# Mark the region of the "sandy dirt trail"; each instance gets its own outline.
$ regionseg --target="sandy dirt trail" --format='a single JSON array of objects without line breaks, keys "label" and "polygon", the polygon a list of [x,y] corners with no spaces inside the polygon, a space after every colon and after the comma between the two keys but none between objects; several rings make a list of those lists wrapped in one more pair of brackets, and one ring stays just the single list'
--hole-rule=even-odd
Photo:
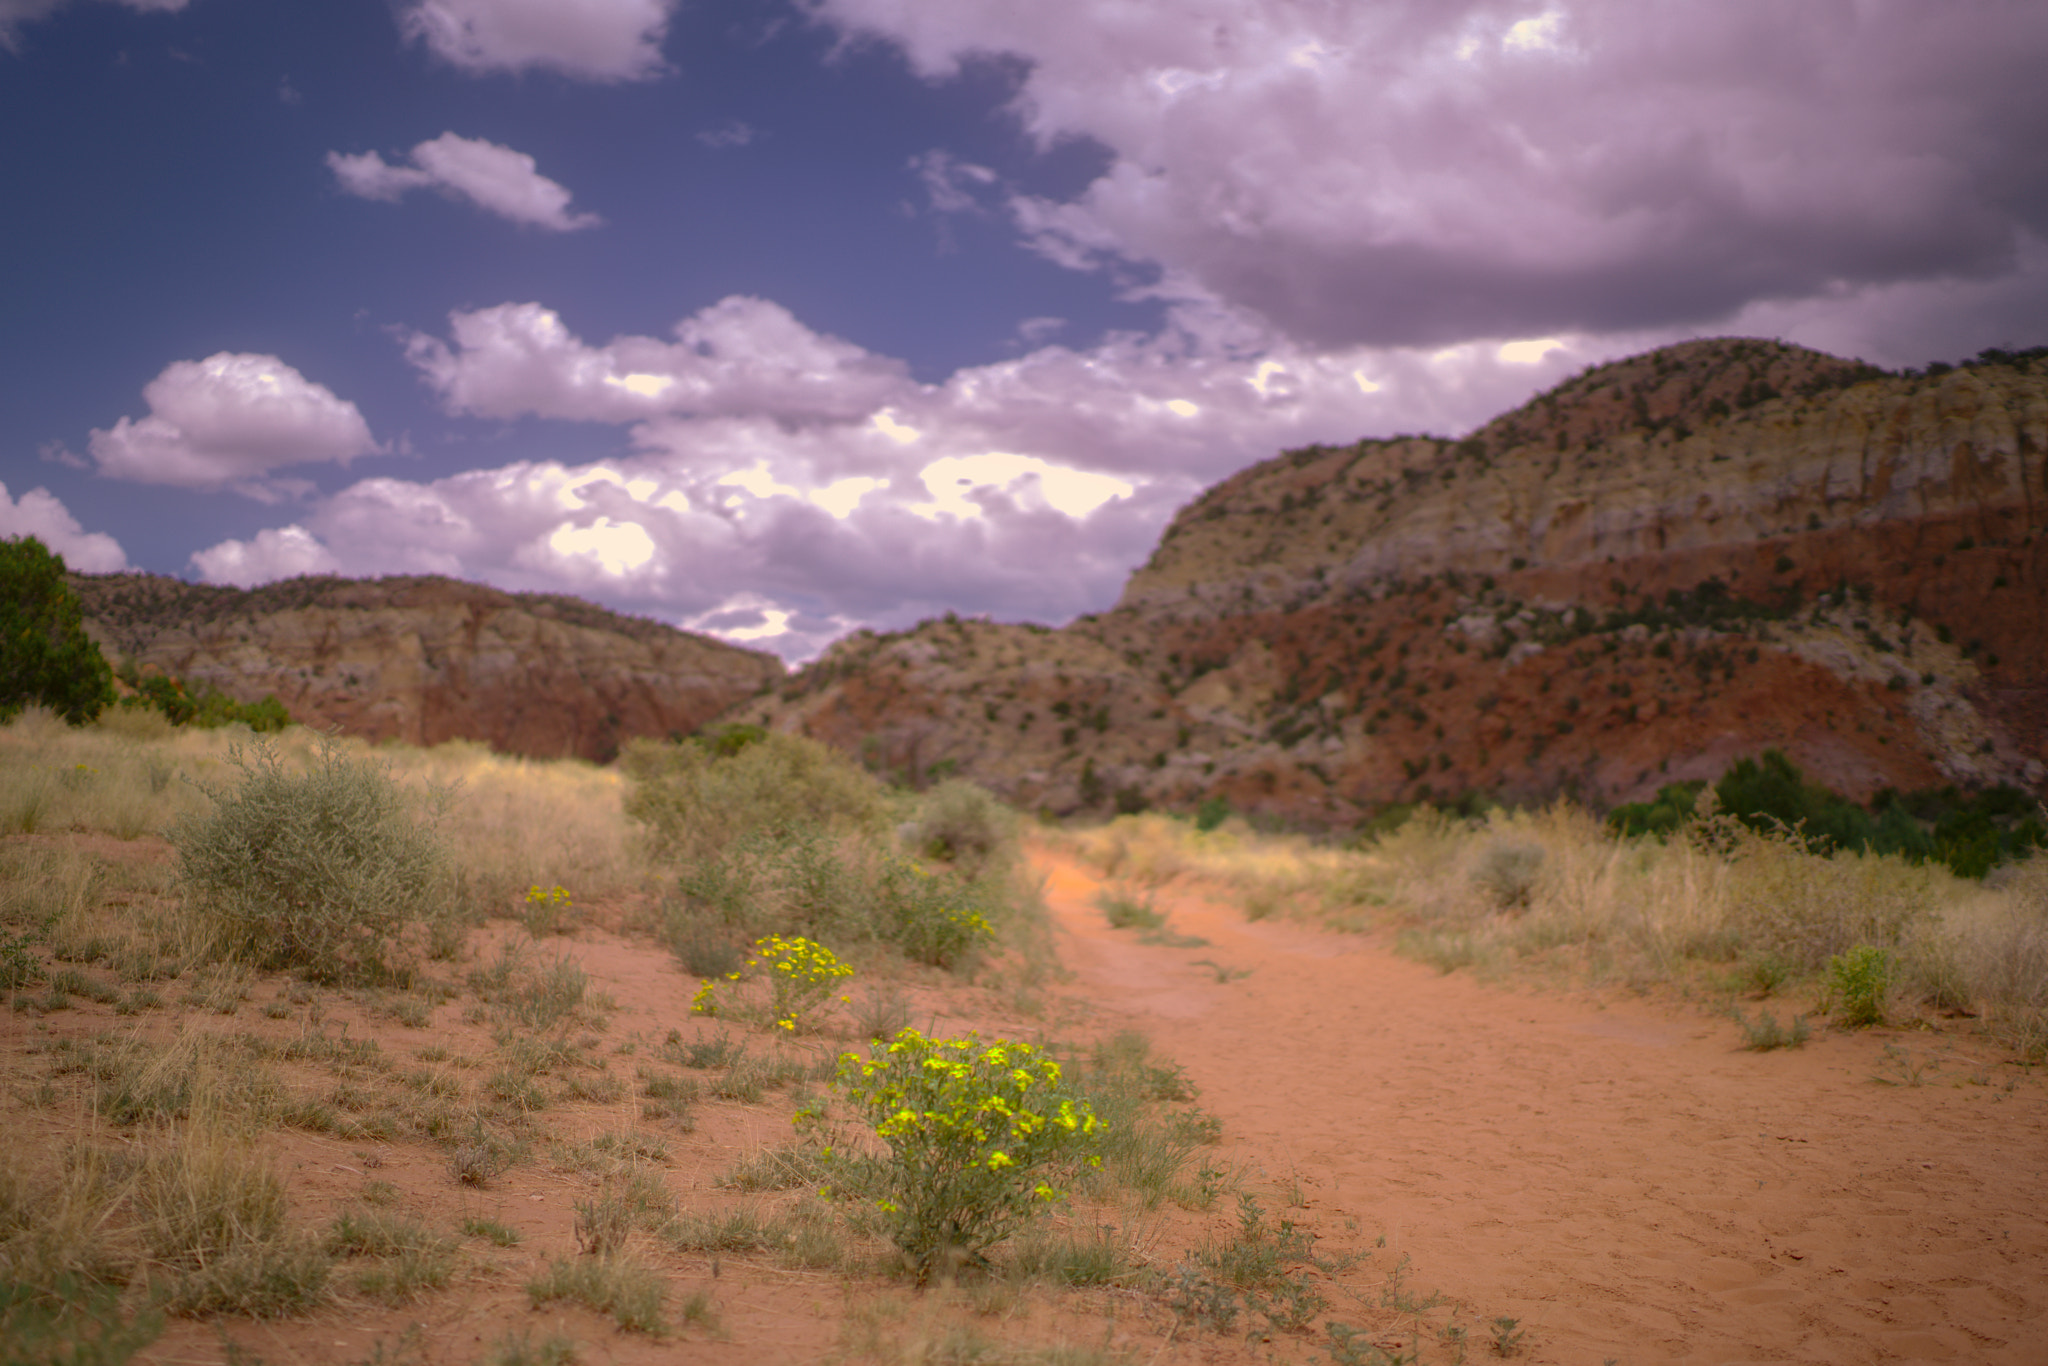
[{"label": "sandy dirt trail", "polygon": [[[1093,902],[1101,884],[1071,860],[1035,852],[1078,995],[1146,1032],[1203,1088],[1203,1104],[1226,1124],[1226,1155],[1300,1180],[1321,1216],[1352,1216],[1413,1257],[1414,1286],[1444,1290],[1482,1316],[1513,1315],[1529,1326],[1533,1360],[1564,1362],[2048,1362],[2048,1088],[1975,1045],[1920,1032],[1824,1033],[1798,1052],[1742,1052],[1733,1026],[1692,1009],[1496,987],[1402,960],[1368,940],[1243,916],[1200,893],[1166,888],[1155,899],[1179,932],[1211,941],[1203,948],[1150,947],[1109,926]],[[1935,1066],[1912,1085],[1874,1081],[1881,1072],[1906,1082],[1897,1051]],[[1250,974],[1227,982],[1201,961]]]}]

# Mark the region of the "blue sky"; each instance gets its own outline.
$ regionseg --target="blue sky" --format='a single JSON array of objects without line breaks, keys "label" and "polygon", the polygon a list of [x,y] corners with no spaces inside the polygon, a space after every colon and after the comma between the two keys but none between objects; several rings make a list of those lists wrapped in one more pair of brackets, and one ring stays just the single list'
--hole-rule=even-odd
[{"label": "blue sky", "polygon": [[584,596],[802,658],[855,625],[899,626],[943,610],[1055,622],[1108,605],[1174,509],[1211,481],[1288,445],[1414,430],[1458,433],[1590,363],[1692,335],[1772,335],[1893,366],[2048,341],[2046,9],[2020,0],[1671,1],[1178,0],[1174,4],[967,0],[0,0],[0,235],[8,264],[0,294],[0,534],[40,533],[81,569],[132,567],[239,584],[310,572],[434,572]]}]

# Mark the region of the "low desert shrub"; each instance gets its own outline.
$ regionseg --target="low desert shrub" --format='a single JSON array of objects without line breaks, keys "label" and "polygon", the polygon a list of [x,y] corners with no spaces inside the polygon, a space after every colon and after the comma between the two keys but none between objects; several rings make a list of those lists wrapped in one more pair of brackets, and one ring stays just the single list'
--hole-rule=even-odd
[{"label": "low desert shrub", "polygon": [[906,858],[887,829],[890,800],[877,780],[835,752],[797,736],[749,733],[744,742],[630,746],[621,763],[634,782],[625,808],[641,825],[654,855],[678,863],[677,896],[658,911],[654,931],[703,976],[729,950],[732,940],[753,941],[769,935],[798,936],[846,947],[886,943],[911,960],[959,970],[977,960],[1018,901],[1013,881],[1014,820],[986,793],[965,783],[945,783],[916,801],[896,835],[922,858]]},{"label": "low desert shrub", "polygon": [[1944,868],[1914,865],[1895,855],[1842,853],[1829,857],[1810,852],[1795,835],[1738,833],[1726,825],[1731,921],[1751,953],[1775,953],[1807,973],[1821,970],[1831,959],[1863,944],[1894,951],[1915,927],[1934,915],[1939,884],[1950,876]]},{"label": "low desert shrub", "polygon": [[955,867],[970,876],[978,875],[992,861],[999,859],[1015,843],[1015,816],[987,790],[964,780],[950,779],[922,794],[901,832],[904,843],[921,858]]},{"label": "low desert shrub", "polygon": [[117,1292],[103,1288],[64,1287],[59,1295],[40,1295],[33,1286],[14,1280],[0,1280],[0,1366],[120,1366],[160,1337],[165,1322],[161,1313],[149,1308],[129,1317]]},{"label": "low desert shrub", "polygon": [[922,1285],[949,1263],[983,1260],[986,1251],[1025,1227],[1041,1209],[1064,1194],[1054,1183],[1099,1164],[1101,1125],[1088,1101],[1065,1084],[1059,1064],[1030,1045],[1000,1040],[984,1044],[977,1036],[934,1040],[908,1028],[866,1057],[843,1054],[833,1084],[888,1152],[864,1171],[884,1226]]},{"label": "low desert shrub", "polygon": [[1112,929],[1157,929],[1165,924],[1165,919],[1156,909],[1152,898],[1148,896],[1141,899],[1122,892],[1106,890],[1096,897],[1095,904],[1104,914]]},{"label": "low desert shrub", "polygon": [[1782,1025],[1770,1011],[1761,1009],[1754,1021],[1749,1020],[1738,1007],[1730,1012],[1744,1034],[1744,1046],[1747,1050],[1762,1052],[1803,1046],[1811,1035],[1806,1018],[1802,1015],[1794,1015],[1789,1027]]},{"label": "low desert shrub", "polygon": [[888,802],[879,781],[836,752],[804,737],[768,732],[727,755],[714,743],[633,741],[621,754],[619,765],[634,783],[625,801],[626,814],[641,824],[655,856],[688,864],[717,854],[750,833],[813,829],[836,832],[879,832],[887,818]]},{"label": "low desert shrub", "polygon": [[536,1341],[528,1328],[508,1333],[499,1340],[489,1360],[496,1366],[571,1366],[577,1359],[575,1340],[561,1334],[550,1334]]},{"label": "low desert shrub", "polygon": [[1956,917],[1957,954],[1974,1001],[1987,1009],[1989,1029],[2029,1061],[2048,1060],[2048,855],[2038,854],[2019,866],[1997,901]]},{"label": "low desert shrub", "polygon": [[1084,1233],[1069,1229],[1051,1235],[1035,1230],[1016,1239],[1006,1263],[1008,1274],[1072,1287],[1133,1284],[1142,1277],[1141,1261],[1128,1239],[1107,1226],[1097,1226]]},{"label": "low desert shrub", "polygon": [[[708,1016],[745,1011],[750,1005],[763,1012],[772,1027],[792,1034],[816,1030],[820,1015],[854,970],[823,945],[799,936],[768,935],[755,942],[753,955],[738,969],[721,979],[704,979],[693,999],[691,1012]],[[750,1003],[742,993],[751,981],[766,982],[767,1001]]]},{"label": "low desert shrub", "polygon": [[1186,1171],[1208,1134],[1202,1124],[1188,1122],[1200,1113],[1171,1108],[1175,1102],[1194,1102],[1197,1091],[1177,1065],[1155,1061],[1148,1038],[1135,1031],[1124,1031],[1098,1044],[1071,1069],[1072,1086],[1087,1095],[1100,1123],[1097,1148],[1102,1164],[1081,1174],[1081,1182],[1096,1196],[1127,1190],[1145,1210],[1172,1201],[1191,1208],[1205,1206],[1216,1192],[1207,1177],[1190,1182]]},{"label": "low desert shrub", "polygon": [[1888,1002],[1897,972],[1898,958],[1890,949],[1863,943],[1829,959],[1827,966],[1829,997],[1836,1019],[1851,1027],[1866,1027],[1884,1023],[1888,1013]]},{"label": "low desert shrub", "polygon": [[213,930],[218,954],[244,956],[267,967],[296,969],[319,980],[378,980],[393,977],[404,932],[434,918],[446,906],[446,856],[434,823],[446,804],[443,793],[412,794],[395,783],[385,765],[351,758],[339,740],[325,736],[304,773],[288,772],[277,750],[264,741],[229,749],[229,761],[243,776],[234,788],[205,788],[214,810],[171,828],[187,907]]}]

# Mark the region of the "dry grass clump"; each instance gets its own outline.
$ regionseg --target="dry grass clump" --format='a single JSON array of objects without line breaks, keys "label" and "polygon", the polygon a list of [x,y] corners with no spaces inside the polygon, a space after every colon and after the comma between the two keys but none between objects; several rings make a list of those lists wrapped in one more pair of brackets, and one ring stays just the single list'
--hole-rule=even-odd
[{"label": "dry grass clump", "polygon": [[[203,811],[207,804],[201,792],[180,778],[186,776],[211,781],[226,772],[229,749],[252,742],[255,734],[240,724],[207,730],[172,728],[159,714],[114,708],[90,726],[71,728],[45,708],[30,707],[0,729],[0,834],[29,834],[76,830],[99,831],[124,840],[159,834],[177,819]],[[316,733],[293,728],[269,740],[294,760],[309,752]]]},{"label": "dry grass clump", "polygon": [[332,1262],[316,1240],[286,1226],[287,1204],[281,1180],[261,1161],[217,1128],[197,1123],[145,1159],[135,1191],[143,1241],[153,1263],[172,1273],[162,1304],[169,1312],[192,1316],[227,1313],[264,1318],[304,1313],[327,1300]]},{"label": "dry grass clump", "polygon": [[[145,1322],[153,1308],[180,1315],[273,1317],[305,1312],[328,1299],[331,1261],[317,1241],[290,1228],[283,1184],[229,1129],[203,1117],[133,1148],[119,1150],[81,1142],[62,1154],[54,1171],[24,1171],[17,1166],[0,1175],[0,1277],[13,1304],[39,1306],[46,1317],[87,1307],[103,1326]],[[52,1333],[54,1341],[75,1351],[81,1335],[76,1324]]]},{"label": "dry grass clump", "polygon": [[324,1240],[324,1249],[331,1257],[349,1259],[354,1266],[353,1281],[358,1292],[391,1304],[411,1301],[427,1291],[445,1288],[451,1282],[457,1262],[457,1240],[434,1232],[404,1214],[367,1206],[342,1211],[335,1219]]},{"label": "dry grass clump", "polygon": [[[667,1296],[666,1286],[657,1272],[634,1254],[622,1251],[599,1256],[552,1259],[546,1272],[530,1281],[526,1288],[533,1307],[562,1300],[578,1303],[608,1316],[623,1330],[659,1336],[669,1331],[664,1306]],[[698,1308],[701,1318],[709,1302]]]}]

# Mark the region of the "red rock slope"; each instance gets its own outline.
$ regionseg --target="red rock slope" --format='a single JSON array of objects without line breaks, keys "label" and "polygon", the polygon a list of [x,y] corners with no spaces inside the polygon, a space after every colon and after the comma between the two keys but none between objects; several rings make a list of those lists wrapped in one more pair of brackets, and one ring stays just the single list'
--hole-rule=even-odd
[{"label": "red rock slope", "polygon": [[812,732],[909,778],[961,771],[1030,806],[1189,805],[1209,795],[1300,819],[1347,822],[1383,803],[1480,790],[1522,800],[1570,790],[1599,805],[1638,798],[1680,777],[1713,777],[1735,757],[1780,745],[1817,778],[1854,795],[1947,782],[2048,784],[2048,355],[2027,354],[1900,376],[1775,342],[1692,341],[1593,369],[1458,441],[1415,436],[1293,451],[1232,476],[1181,511],[1112,611],[1057,630],[947,620],[894,636],[857,635],[736,716]]},{"label": "red rock slope", "polygon": [[780,660],[644,619],[624,617],[570,597],[512,593],[438,577],[299,578],[249,590],[187,584],[164,575],[74,575],[89,630],[111,660],[128,659],[199,685],[210,683],[243,702],[274,692],[297,720],[375,739],[396,738],[421,745],[467,737],[512,754],[608,760],[628,737],[687,733],[783,677]]}]

